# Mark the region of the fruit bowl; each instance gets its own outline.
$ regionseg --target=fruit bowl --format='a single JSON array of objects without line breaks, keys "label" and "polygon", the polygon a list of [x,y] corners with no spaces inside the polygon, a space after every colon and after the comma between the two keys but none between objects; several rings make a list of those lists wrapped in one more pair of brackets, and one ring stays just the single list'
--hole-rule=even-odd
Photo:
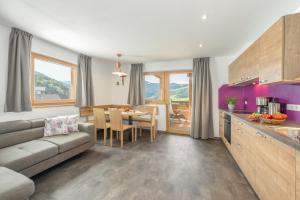
[{"label": "fruit bowl", "polygon": [[261,119],[264,123],[276,125],[283,124],[281,123],[285,122],[288,117],[286,114],[278,113],[274,113],[276,114],[263,114],[261,118]]},{"label": "fruit bowl", "polygon": [[248,116],[248,119],[253,122],[257,122],[260,121],[261,115],[262,114],[256,113],[252,113],[252,114]]},{"label": "fruit bowl", "polygon": [[268,124],[279,125],[285,122],[287,120],[285,119],[280,120],[274,119],[269,119],[264,118],[260,119],[265,123]]}]

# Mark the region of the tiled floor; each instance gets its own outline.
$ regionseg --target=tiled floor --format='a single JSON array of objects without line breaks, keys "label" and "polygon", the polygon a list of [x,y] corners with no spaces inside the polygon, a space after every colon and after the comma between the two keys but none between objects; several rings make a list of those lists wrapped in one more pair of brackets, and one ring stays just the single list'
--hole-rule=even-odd
[{"label": "tiled floor", "polygon": [[78,200],[109,200],[113,199],[118,200],[136,199],[159,200],[178,200],[253,200],[257,198],[253,191],[241,173],[239,169],[221,141],[215,140],[204,141],[194,140],[191,137],[160,134],[156,143],[150,144],[149,140],[149,136],[146,135],[135,144],[126,143],[124,149],[122,149],[116,146],[112,148],[98,143],[94,148],[38,175],[33,178],[36,185],[36,191],[32,199],[37,200]]}]

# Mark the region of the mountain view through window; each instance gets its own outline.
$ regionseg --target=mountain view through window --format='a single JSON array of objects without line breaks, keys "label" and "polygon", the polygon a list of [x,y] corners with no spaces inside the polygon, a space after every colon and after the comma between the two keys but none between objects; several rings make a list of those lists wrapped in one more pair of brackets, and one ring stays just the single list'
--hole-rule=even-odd
[{"label": "mountain view through window", "polygon": [[40,100],[50,100],[71,99],[71,84],[72,70],[70,67],[58,64],[36,59],[34,62],[35,66],[34,70],[35,76],[35,99]]}]

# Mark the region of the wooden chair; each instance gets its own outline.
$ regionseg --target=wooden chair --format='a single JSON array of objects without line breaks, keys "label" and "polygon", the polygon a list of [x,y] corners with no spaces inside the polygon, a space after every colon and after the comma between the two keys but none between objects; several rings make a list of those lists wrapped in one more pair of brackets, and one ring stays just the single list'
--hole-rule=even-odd
[{"label": "wooden chair", "polygon": [[123,147],[123,143],[124,133],[125,130],[131,129],[132,138],[132,142],[134,142],[135,136],[135,131],[136,127],[135,125],[131,125],[123,124],[123,121],[121,111],[116,109],[109,109],[110,125],[111,129],[110,130],[110,144],[112,147],[113,141],[113,131],[116,131],[117,133],[117,138],[118,140],[119,136],[120,133],[121,147]]},{"label": "wooden chair", "polygon": [[[157,107],[145,106],[140,106],[135,109],[144,112],[149,112],[151,113],[150,120],[148,121],[138,121],[136,124],[137,128],[140,128],[140,134],[141,136],[142,129],[145,128],[150,128],[150,139],[152,143],[155,138],[156,140],[157,132],[157,126],[156,119],[157,111]],[[137,136],[136,135],[135,140],[137,140]]]},{"label": "wooden chair", "polygon": [[94,123],[95,130],[96,134],[98,129],[103,129],[104,131],[104,145],[106,145],[107,135],[107,129],[110,128],[110,123],[107,123],[106,120],[105,112],[103,108],[93,108],[94,122]]}]

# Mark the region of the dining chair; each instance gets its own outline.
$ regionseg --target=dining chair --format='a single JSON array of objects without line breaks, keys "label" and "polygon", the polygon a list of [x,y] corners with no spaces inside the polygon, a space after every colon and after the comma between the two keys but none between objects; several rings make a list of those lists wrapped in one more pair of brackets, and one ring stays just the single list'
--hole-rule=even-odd
[{"label": "dining chair", "polygon": [[104,131],[104,145],[106,145],[107,137],[107,129],[111,127],[110,123],[107,123],[107,122],[104,109],[102,108],[93,108],[94,122],[94,123],[95,130],[96,134],[98,129],[103,129]]},{"label": "dining chair", "polygon": [[[109,109],[110,125],[110,146],[114,145],[113,144],[113,131],[116,131],[117,133],[117,140],[120,138],[121,143],[121,147],[123,147],[124,131],[130,129],[131,129],[132,139],[132,143],[134,142],[135,136],[135,132],[136,126],[134,125],[123,124],[123,120],[121,111],[117,109]],[[119,136],[120,133],[120,137]]]},{"label": "dining chair", "polygon": [[[137,121],[136,125],[138,129],[139,127],[140,129],[140,134],[141,136],[142,129],[145,128],[150,128],[150,140],[152,143],[155,138],[156,140],[157,134],[157,124],[156,119],[157,111],[157,107],[143,106],[145,107],[141,107],[135,108],[138,110],[144,112],[150,112],[150,120],[144,121]],[[137,140],[137,136],[136,135],[135,140]]]}]

